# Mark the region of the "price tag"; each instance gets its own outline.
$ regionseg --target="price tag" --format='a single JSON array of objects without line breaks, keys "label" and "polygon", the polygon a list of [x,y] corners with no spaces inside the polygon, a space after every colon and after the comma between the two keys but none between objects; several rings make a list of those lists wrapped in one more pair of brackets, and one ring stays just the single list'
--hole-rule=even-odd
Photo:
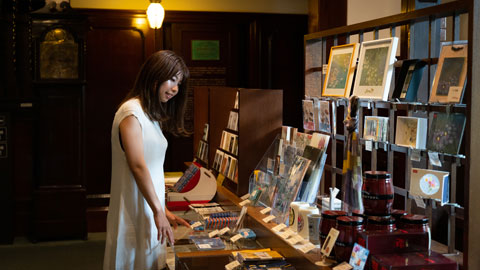
[{"label": "price tag", "polygon": [[287,242],[292,245],[294,245],[299,242],[301,242],[305,239],[299,235],[294,235],[294,236],[288,239]]},{"label": "price tag", "polygon": [[248,200],[245,200],[239,203],[240,206],[244,206],[251,203],[251,201],[247,199]]},{"label": "price tag", "polygon": [[292,230],[290,229],[288,229],[279,235],[283,238],[286,239],[292,235],[296,233]]},{"label": "price tag", "polygon": [[447,99],[448,102],[458,102],[462,99],[461,98],[463,87],[458,86],[451,86],[450,85],[448,94]]},{"label": "price tag", "polygon": [[328,68],[328,64],[323,64],[322,67],[322,74],[325,75],[327,74]]},{"label": "price tag", "polygon": [[421,150],[417,149],[412,149],[411,152],[411,160],[413,161],[420,162],[421,160]]},{"label": "price tag", "polygon": [[332,270],[349,270],[354,268],[349,264],[346,262],[342,262],[342,263],[332,268]]},{"label": "price tag", "polygon": [[202,226],[202,223],[197,221],[198,222],[196,222],[189,226],[193,229],[197,227]]},{"label": "price tag", "polygon": [[272,231],[277,232],[279,232],[285,228],[286,228],[286,225],[282,223],[283,224],[280,224],[272,228]]},{"label": "price tag", "polygon": [[307,244],[306,244],[300,247],[299,250],[303,252],[303,253],[307,253],[315,248],[315,245],[314,245],[310,243],[309,243]]},{"label": "price tag", "polygon": [[374,142],[375,150],[378,150],[378,142]]},{"label": "price tag", "polygon": [[221,229],[218,234],[221,235],[225,234],[226,232],[230,231],[230,228],[228,227],[224,227],[226,228]]},{"label": "price tag", "polygon": [[414,199],[417,206],[424,209],[426,208],[426,205],[423,199],[424,198],[422,198],[418,196],[414,196]]},{"label": "price tag", "polygon": [[229,264],[225,265],[225,269],[228,270],[232,270],[241,265],[238,261],[235,260],[235,261],[230,262]]},{"label": "price tag", "polygon": [[369,111],[371,108],[371,101],[368,101],[368,106],[367,104]]},{"label": "price tag", "polygon": [[259,191],[258,189],[257,189],[253,191],[251,195],[251,197],[255,197]]},{"label": "price tag", "polygon": [[263,222],[268,223],[274,219],[275,219],[275,216],[271,215],[267,216],[267,217],[263,219]]},{"label": "price tag", "polygon": [[442,165],[441,161],[440,161],[438,152],[428,152],[429,160],[430,164],[434,166],[441,167]]},{"label": "price tag", "polygon": [[331,228],[328,235],[321,248],[321,250],[320,252],[324,255],[328,257],[330,254],[336,241],[339,234],[339,231],[333,228]]},{"label": "price tag", "polygon": [[217,235],[218,233],[219,235],[219,230],[215,230],[211,232],[207,235],[211,238]]},{"label": "price tag", "polygon": [[269,260],[273,258],[268,254],[269,253],[264,252],[256,252],[253,254],[260,258],[264,260]]},{"label": "price tag", "polygon": [[370,151],[371,153],[372,149],[372,142],[371,140],[367,140],[366,142],[365,140],[365,147],[366,151]]},{"label": "price tag", "polygon": [[211,249],[211,245],[209,244],[200,244],[198,245],[199,249]]},{"label": "price tag", "polygon": [[271,208],[269,207],[267,207],[263,209],[260,211],[260,213],[265,214],[266,214],[271,211]]},{"label": "price tag", "polygon": [[244,237],[240,234],[238,234],[234,236],[229,240],[234,243],[235,242]]},{"label": "price tag", "polygon": [[249,198],[250,196],[250,194],[248,193],[244,195],[240,198],[243,200],[245,200]]}]

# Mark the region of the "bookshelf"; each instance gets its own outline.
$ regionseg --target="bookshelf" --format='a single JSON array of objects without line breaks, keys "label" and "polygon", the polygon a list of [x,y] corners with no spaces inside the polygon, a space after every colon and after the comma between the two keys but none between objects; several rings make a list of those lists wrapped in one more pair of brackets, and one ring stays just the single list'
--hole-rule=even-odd
[{"label": "bookshelf", "polygon": [[[236,155],[224,150],[220,150],[237,159],[238,181],[226,177],[223,184],[228,189],[238,195],[242,195],[248,192],[249,177],[267,149],[281,130],[283,109],[283,91],[276,89],[251,89],[228,87],[200,86],[194,88],[194,151],[198,150],[198,144],[202,137],[204,124],[209,123],[208,150],[209,169],[211,168],[217,151],[220,147],[222,132],[225,131],[238,136],[238,149]],[[238,113],[238,131],[227,128],[231,110]],[[239,99],[238,109],[234,109],[235,99],[238,91]]]},{"label": "bookshelf", "polygon": [[[465,91],[464,104],[429,104],[428,99],[438,59],[440,41],[435,34],[442,20],[452,21],[451,35],[447,35],[448,41],[457,41],[460,37],[460,16],[467,15],[472,17],[472,10],[467,1],[456,1],[452,3],[447,3],[348,26],[340,27],[306,35],[304,39],[305,51],[305,94],[311,97],[318,97],[329,102],[336,112],[332,114],[332,121],[336,121],[336,128],[330,133],[332,141],[329,147],[324,179],[320,192],[325,193],[328,187],[341,187],[343,179],[342,170],[343,153],[347,133],[342,122],[347,112],[348,100],[344,98],[332,98],[322,97],[319,91],[324,75],[321,68],[328,62],[328,53],[330,46],[350,43],[350,38],[355,36],[360,44],[368,34],[379,40],[379,32],[388,32],[390,36],[395,36],[399,28],[403,29],[401,38],[409,37],[404,41],[399,60],[418,58],[427,63],[418,92],[417,102],[381,101],[364,99],[359,102],[358,127],[358,135],[363,138],[363,122],[365,116],[380,116],[389,118],[388,142],[373,142],[372,150],[367,150],[367,142],[362,139],[362,170],[386,170],[392,173],[395,187],[395,207],[427,215],[431,222],[433,239],[446,234],[447,253],[455,255],[460,250],[466,251],[468,244],[468,236],[467,227],[463,225],[468,207],[468,197],[464,196],[468,191],[470,178],[469,171],[469,160],[470,134],[468,134],[471,119],[470,104],[471,91],[470,84],[471,76],[467,76],[467,85]],[[431,165],[429,158],[430,150],[415,150],[395,144],[395,133],[398,116],[419,117],[431,119],[434,112],[463,113],[467,118],[467,126],[461,145],[460,154],[454,155],[439,153],[439,159],[443,162],[441,167]],[[410,183],[410,171],[412,167],[446,171],[450,172],[450,203],[443,206],[431,199],[426,199],[426,209],[418,208],[409,193]],[[470,54],[467,61],[470,70],[472,65],[472,59]],[[472,36],[472,29],[467,29],[470,41]],[[419,162],[413,158],[415,154],[420,156]],[[396,65],[398,72],[401,65]]]}]

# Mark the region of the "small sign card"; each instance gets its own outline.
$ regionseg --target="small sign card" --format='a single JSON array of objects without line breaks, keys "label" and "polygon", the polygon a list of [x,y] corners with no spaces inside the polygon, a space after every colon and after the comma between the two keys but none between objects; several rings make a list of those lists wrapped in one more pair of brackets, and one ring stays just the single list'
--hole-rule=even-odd
[{"label": "small sign card", "polygon": [[303,253],[307,253],[312,250],[315,249],[315,245],[312,244],[312,243],[308,243],[306,244],[302,246],[301,246],[299,250],[303,252]]},{"label": "small sign card", "polygon": [[200,244],[198,245],[199,249],[211,249],[211,245],[209,244]]},{"label": "small sign card", "polygon": [[211,238],[217,235],[218,233],[219,235],[219,230],[215,230],[211,232],[207,235]]},{"label": "small sign card", "polygon": [[225,269],[228,270],[232,270],[241,265],[239,262],[235,260],[235,261],[230,262],[229,264],[225,265]]},{"label": "small sign card", "polygon": [[414,199],[416,204],[419,208],[421,208],[425,209],[426,207],[426,205],[423,199],[424,198],[422,198],[418,196],[413,196]]},{"label": "small sign card", "polygon": [[442,167],[442,164],[439,158],[439,156],[438,152],[430,152],[430,151],[428,152],[429,160],[430,164],[434,166],[441,167]]},{"label": "small sign card", "polygon": [[365,147],[366,151],[370,151],[371,153],[372,149],[372,142],[371,140],[367,140],[366,142],[365,140]]},{"label": "small sign card", "polygon": [[254,255],[255,255],[262,259],[263,260],[269,260],[273,258],[266,252],[255,252]]},{"label": "small sign card", "polygon": [[240,234],[238,234],[234,236],[230,239],[231,242],[235,242],[244,237]]},{"label": "small sign card", "polygon": [[260,213],[265,214],[269,213],[271,210],[271,208],[269,207],[267,207],[263,209],[260,211]]},{"label": "small sign card", "polygon": [[339,231],[333,228],[331,228],[327,237],[321,248],[321,253],[326,256],[328,257],[330,254],[336,241],[339,234]]},{"label": "small sign card", "polygon": [[298,235],[295,235],[287,240],[288,243],[292,245],[296,245],[294,244],[304,241],[302,240],[306,240],[303,237],[297,234]]},{"label": "small sign card", "polygon": [[356,243],[355,242],[352,252],[349,262],[349,264],[354,267],[352,268],[355,270],[363,270],[365,266],[369,253],[369,250],[363,247]]},{"label": "small sign card", "polygon": [[249,198],[250,196],[250,194],[248,193],[244,195],[240,198],[243,200],[245,200]]},{"label": "small sign card", "polygon": [[421,160],[421,150],[419,149],[411,149],[411,160],[413,161],[420,162]]},{"label": "small sign card", "polygon": [[229,230],[230,232],[230,228],[228,227],[224,227],[226,228],[221,229],[218,234],[221,235],[222,235],[228,232]]},{"label": "small sign card", "polygon": [[286,228],[286,225],[282,223],[283,224],[280,224],[272,228],[272,231],[277,232],[279,232],[285,228]]},{"label": "small sign card", "polygon": [[295,232],[289,228],[290,229],[288,229],[282,233],[281,232],[280,237],[284,238],[285,239],[286,239],[292,235],[296,233]]},{"label": "small sign card", "polygon": [[274,217],[276,216],[270,215],[268,216],[263,219],[263,222],[268,223],[277,217]]},{"label": "small sign card", "polygon": [[239,203],[240,206],[244,206],[251,203],[251,201],[247,199]]},{"label": "small sign card", "polygon": [[202,223],[198,221],[194,223],[189,226],[193,229],[197,227],[202,226]]},{"label": "small sign card", "polygon": [[354,268],[349,264],[346,262],[342,262],[342,263],[332,268],[332,270],[349,270]]},{"label": "small sign card", "polygon": [[463,90],[463,86],[450,86],[449,89],[447,98],[447,102],[450,102],[457,103],[461,98]]}]

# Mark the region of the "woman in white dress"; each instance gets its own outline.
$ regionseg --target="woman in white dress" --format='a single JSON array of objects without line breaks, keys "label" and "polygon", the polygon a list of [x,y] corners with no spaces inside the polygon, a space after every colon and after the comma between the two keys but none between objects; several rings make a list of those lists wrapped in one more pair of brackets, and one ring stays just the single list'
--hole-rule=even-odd
[{"label": "woman in white dress", "polygon": [[171,51],[158,51],[148,58],[139,71],[134,86],[116,112],[111,132],[112,159],[111,197],[107,221],[107,230],[104,269],[140,270],[161,269],[166,268],[166,242],[174,243],[171,225],[176,228],[178,224],[188,226],[186,221],[171,213],[165,207],[165,191],[163,166],[167,144],[163,132],[167,131],[177,136],[187,135],[183,122],[186,103],[186,83],[190,73],[183,60]]}]

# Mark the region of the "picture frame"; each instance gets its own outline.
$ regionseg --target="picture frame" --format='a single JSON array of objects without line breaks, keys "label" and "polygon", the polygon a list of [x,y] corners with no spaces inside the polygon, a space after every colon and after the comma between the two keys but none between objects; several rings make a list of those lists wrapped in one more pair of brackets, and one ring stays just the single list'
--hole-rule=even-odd
[{"label": "picture frame", "polygon": [[353,81],[354,73],[356,66],[356,61],[358,57],[359,45],[358,43],[351,43],[353,44],[348,44],[331,47],[325,81],[323,87],[322,96],[345,97],[349,97]]},{"label": "picture frame", "polygon": [[395,61],[395,56],[398,44],[398,37],[391,37],[377,40],[362,42],[359,55],[359,62],[354,86],[353,95],[366,99],[377,99],[387,101],[389,97],[393,72],[393,65]]},{"label": "picture frame", "polygon": [[397,100],[408,102],[415,102],[417,97],[418,88],[422,78],[424,69],[427,64],[426,62],[419,59],[409,59],[403,61],[397,81],[392,96],[392,100]]},{"label": "picture frame", "polygon": [[461,103],[466,82],[467,70],[468,42],[466,41],[457,41],[453,42],[443,42],[441,49],[430,95],[429,103]]}]

